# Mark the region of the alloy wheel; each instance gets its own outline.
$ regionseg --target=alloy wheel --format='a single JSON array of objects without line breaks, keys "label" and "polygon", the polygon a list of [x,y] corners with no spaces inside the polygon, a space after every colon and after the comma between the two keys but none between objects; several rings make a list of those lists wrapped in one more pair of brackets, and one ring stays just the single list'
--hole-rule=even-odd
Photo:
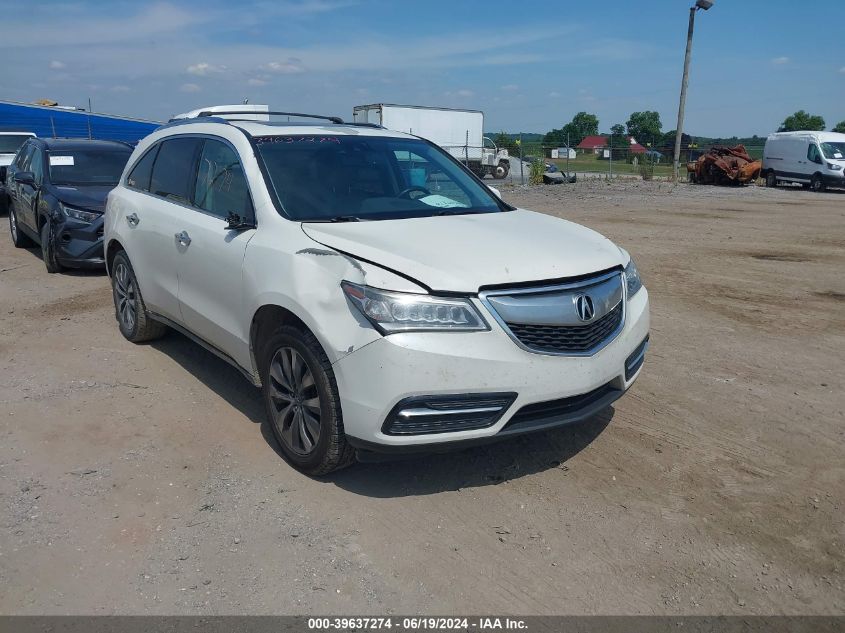
[{"label": "alloy wheel", "polygon": [[116,305],[118,316],[122,324],[127,331],[131,332],[135,326],[137,315],[137,295],[135,287],[127,266],[121,262],[116,266],[115,273],[115,280],[114,284],[116,296]]},{"label": "alloy wheel", "polygon": [[307,455],[314,451],[321,435],[321,401],[314,376],[302,355],[292,347],[282,347],[276,351],[270,362],[268,388],[273,420],[279,436],[289,449],[299,455]]}]

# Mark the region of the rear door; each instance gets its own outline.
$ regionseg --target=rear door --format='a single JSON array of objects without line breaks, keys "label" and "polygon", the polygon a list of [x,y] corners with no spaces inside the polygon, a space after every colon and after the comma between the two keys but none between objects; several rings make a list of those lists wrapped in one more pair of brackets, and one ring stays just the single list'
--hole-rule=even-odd
[{"label": "rear door", "polygon": [[200,151],[196,180],[192,197],[193,209],[182,214],[174,231],[183,237],[178,244],[179,301],[184,324],[194,333],[235,359],[244,358],[244,350],[248,348],[248,320],[244,320],[242,270],[246,246],[255,233],[255,229],[227,230],[227,216],[232,212],[254,226],[255,216],[251,197],[240,159],[233,146],[220,138],[206,138]]},{"label": "rear door", "polygon": [[126,230],[128,238],[125,245],[148,308],[154,312],[177,322],[182,321],[178,297],[178,270],[179,244],[176,237],[182,218],[191,212],[190,201],[195,174],[197,153],[201,145],[201,138],[185,136],[169,138],[150,149],[137,163],[127,178],[127,191],[131,201],[119,221],[127,223]]}]

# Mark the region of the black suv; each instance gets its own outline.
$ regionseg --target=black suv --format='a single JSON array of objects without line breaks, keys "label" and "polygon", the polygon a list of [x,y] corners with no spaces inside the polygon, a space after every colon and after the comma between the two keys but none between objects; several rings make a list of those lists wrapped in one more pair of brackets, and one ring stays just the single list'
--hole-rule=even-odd
[{"label": "black suv", "polygon": [[115,141],[32,138],[23,145],[7,170],[6,188],[9,199],[9,218],[12,241],[17,248],[40,244],[47,272],[58,272],[64,267],[96,267],[104,265],[102,238],[103,226],[102,214],[108,193],[117,184],[133,148],[129,144]]}]

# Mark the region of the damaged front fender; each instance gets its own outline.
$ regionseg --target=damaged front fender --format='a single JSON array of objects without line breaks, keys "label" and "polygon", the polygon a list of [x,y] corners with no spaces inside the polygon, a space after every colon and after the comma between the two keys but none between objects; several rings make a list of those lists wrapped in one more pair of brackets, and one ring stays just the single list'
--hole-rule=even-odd
[{"label": "damaged front fender", "polygon": [[[382,337],[348,301],[340,286],[343,280],[384,289],[425,294],[425,289],[407,279],[373,264],[362,262],[352,257],[308,240],[311,244],[289,250],[254,242],[248,248],[244,264],[245,297],[254,298],[248,312],[252,319],[265,306],[277,306],[291,313],[301,320],[318,339],[332,364]],[[250,363],[257,374],[254,354],[250,352]]]}]

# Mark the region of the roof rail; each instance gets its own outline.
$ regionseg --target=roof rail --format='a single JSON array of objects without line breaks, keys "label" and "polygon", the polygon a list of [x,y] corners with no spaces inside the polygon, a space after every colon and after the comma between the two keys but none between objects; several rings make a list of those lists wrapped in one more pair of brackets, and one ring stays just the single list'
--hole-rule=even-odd
[{"label": "roof rail", "polygon": [[343,124],[344,122],[342,118],[334,116],[328,116],[302,113],[275,111],[259,111],[261,112],[242,110],[223,111],[217,110],[211,111],[203,111],[197,114],[197,118],[216,117],[223,115],[251,115],[255,116],[256,114],[267,115],[293,116],[297,117],[312,118],[327,120],[337,124]]},{"label": "roof rail", "polygon": [[[174,118],[163,124],[158,129],[166,127],[188,124],[197,122],[196,118]],[[203,118],[203,122],[207,122],[227,124],[227,125],[231,122],[223,117],[208,116]]]}]

